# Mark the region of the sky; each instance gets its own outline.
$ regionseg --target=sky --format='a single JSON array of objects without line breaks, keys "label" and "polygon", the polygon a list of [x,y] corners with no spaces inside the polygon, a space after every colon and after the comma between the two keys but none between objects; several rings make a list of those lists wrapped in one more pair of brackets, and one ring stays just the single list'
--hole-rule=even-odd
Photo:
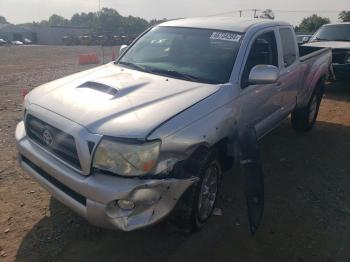
[{"label": "sky", "polygon": [[[311,15],[314,13],[331,18],[331,22],[337,22],[338,18],[338,13],[343,10],[350,10],[350,0],[141,0],[101,0],[101,7],[107,7],[116,9],[119,13],[125,16],[129,15],[138,16],[149,20],[155,18],[159,19],[164,18],[172,19],[184,17],[205,16],[233,12],[227,15],[238,16],[238,10],[255,9],[271,9],[275,11],[276,19],[286,21],[294,25],[299,24],[303,17]],[[84,12],[97,11],[99,7],[99,0],[0,0],[0,15],[6,17],[8,21],[15,24],[36,21],[40,21],[48,18],[53,13],[69,18],[75,13],[80,12]],[[253,17],[253,12],[248,10],[241,13],[245,17]]]}]

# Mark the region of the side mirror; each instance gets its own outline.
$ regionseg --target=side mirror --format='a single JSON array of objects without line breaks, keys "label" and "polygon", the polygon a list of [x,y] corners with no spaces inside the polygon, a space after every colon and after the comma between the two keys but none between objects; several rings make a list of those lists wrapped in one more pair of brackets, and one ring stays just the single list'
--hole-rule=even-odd
[{"label": "side mirror", "polygon": [[279,77],[279,70],[277,67],[270,65],[258,65],[254,67],[253,67],[249,75],[249,83],[252,84],[271,84],[276,83]]},{"label": "side mirror", "polygon": [[308,37],[303,37],[302,40],[303,43],[305,43],[309,42],[310,38]]},{"label": "side mirror", "polygon": [[120,55],[121,55],[125,52],[128,47],[128,45],[123,45],[120,47],[119,54]]}]

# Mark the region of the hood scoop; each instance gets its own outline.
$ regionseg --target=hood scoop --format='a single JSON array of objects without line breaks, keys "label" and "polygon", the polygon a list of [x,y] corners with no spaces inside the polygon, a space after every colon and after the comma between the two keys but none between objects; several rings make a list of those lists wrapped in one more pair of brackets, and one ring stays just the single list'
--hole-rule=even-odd
[{"label": "hood scoop", "polygon": [[77,88],[82,89],[90,89],[104,93],[110,95],[114,97],[117,96],[118,92],[118,90],[112,87],[111,86],[96,82],[91,81],[87,81],[89,82],[86,82],[77,87]]}]

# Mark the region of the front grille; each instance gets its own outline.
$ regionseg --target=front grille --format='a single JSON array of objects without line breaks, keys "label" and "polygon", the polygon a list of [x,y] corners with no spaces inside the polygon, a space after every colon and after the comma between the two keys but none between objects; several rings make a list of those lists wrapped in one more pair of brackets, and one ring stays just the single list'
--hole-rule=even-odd
[{"label": "front grille", "polygon": [[332,61],[333,63],[344,64],[346,59],[347,53],[347,51],[345,50],[333,50],[333,56]]},{"label": "front grille", "polygon": [[64,161],[77,168],[81,170],[81,167],[77,152],[74,138],[70,135],[37,118],[31,115],[27,115],[26,120],[26,131],[29,138],[36,142],[49,151]]},{"label": "front grille", "polygon": [[57,188],[78,202],[85,206],[86,206],[86,198],[82,195],[71,189],[53,177],[51,176],[43,170],[28,159],[22,155],[21,156],[21,160],[24,162],[34,170],[43,178],[49,182]]}]

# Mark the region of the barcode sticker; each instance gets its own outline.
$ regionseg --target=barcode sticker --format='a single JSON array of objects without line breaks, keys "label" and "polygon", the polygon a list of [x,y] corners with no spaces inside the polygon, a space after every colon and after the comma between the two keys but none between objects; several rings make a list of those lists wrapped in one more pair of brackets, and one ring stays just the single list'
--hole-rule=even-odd
[{"label": "barcode sticker", "polygon": [[241,39],[241,35],[233,33],[225,32],[213,32],[211,36],[210,35],[210,39],[217,40],[222,40],[226,41],[237,42]]}]

